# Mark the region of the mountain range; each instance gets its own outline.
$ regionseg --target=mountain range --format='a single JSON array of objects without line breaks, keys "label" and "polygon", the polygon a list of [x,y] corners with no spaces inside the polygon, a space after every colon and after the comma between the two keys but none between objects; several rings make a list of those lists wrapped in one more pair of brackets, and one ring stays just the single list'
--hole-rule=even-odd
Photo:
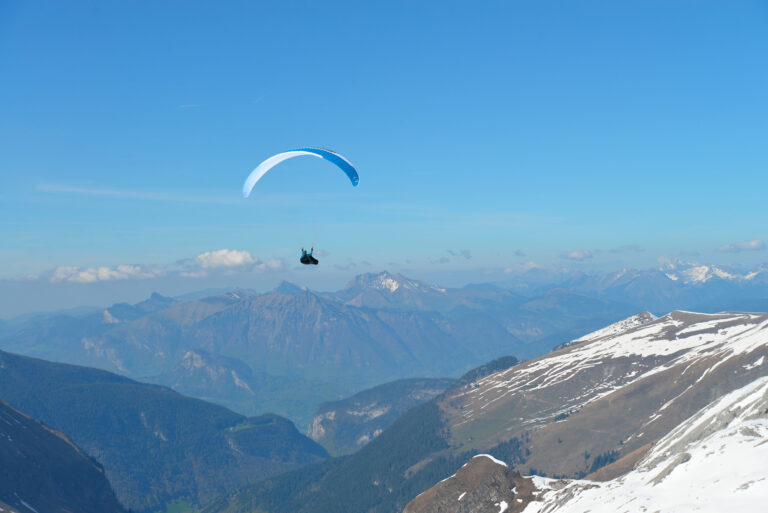
[{"label": "mountain range", "polygon": [[[443,510],[451,493],[474,482],[479,487],[464,497],[461,507],[524,509],[533,506],[533,496],[553,498],[542,511],[566,506],[565,495],[588,497],[578,479],[602,480],[608,492],[626,489],[620,480],[643,468],[656,477],[667,467],[690,468],[683,459],[665,460],[653,449],[701,412],[768,374],[768,314],[730,312],[698,313],[677,310],[657,317],[664,304],[759,306],[767,296],[764,269],[743,273],[718,267],[669,265],[665,269],[594,275],[567,273],[556,280],[477,285],[448,289],[389,273],[360,275],[338,292],[313,292],[285,282],[267,294],[244,290],[170,298],[154,294],[144,302],[14,319],[0,325],[0,347],[35,356],[106,369],[99,370],[0,352],[0,397],[16,409],[62,432],[109,480],[120,503],[137,511],[155,511],[175,502],[205,508],[205,512],[400,512],[418,495],[459,470],[460,484],[441,487],[421,496],[418,511],[429,511],[432,496]],[[340,458],[328,458],[327,451],[270,410],[289,414]],[[511,483],[529,495],[490,494],[485,491]],[[247,414],[240,414],[177,392],[216,402]],[[732,406],[723,406],[728,418],[741,415]]]},{"label": "mountain range", "polygon": [[489,453],[522,474],[575,479],[600,475],[603,480],[619,478],[650,453],[651,448],[708,405],[768,375],[768,314],[733,313],[705,314],[677,311],[659,318],[643,313],[588,335],[549,354],[486,373],[482,372],[458,382],[435,399],[409,410],[379,436],[349,458],[326,461],[247,487],[228,497],[210,503],[205,512],[246,512],[256,508],[269,513],[292,511],[311,513],[367,511],[374,513],[401,512],[412,499],[458,470],[477,453]]},{"label": "mountain range", "polygon": [[711,313],[728,310],[733,311],[768,311],[768,266],[762,265],[746,270],[732,267],[675,261],[669,261],[657,268],[645,269],[622,269],[617,271],[588,273],[575,272],[553,275],[542,281],[540,272],[533,270],[516,277],[515,281],[502,284],[514,290],[522,290],[530,294],[540,294],[544,291],[558,288],[603,299],[624,302],[635,306],[636,311],[647,310],[660,315],[675,309],[683,309]]},{"label": "mountain range", "polygon": [[632,313],[632,306],[561,289],[548,290],[537,296],[525,297],[497,287],[442,288],[389,273],[360,275],[336,293],[317,293],[286,283],[265,294],[242,290],[188,300],[155,295],[135,305],[120,304],[82,315],[38,316],[12,324],[0,338],[0,348],[35,357],[98,368],[173,387],[182,392],[219,403],[247,415],[272,412],[289,416],[306,430],[318,405],[394,379],[455,376],[489,360],[508,353],[527,358]]}]

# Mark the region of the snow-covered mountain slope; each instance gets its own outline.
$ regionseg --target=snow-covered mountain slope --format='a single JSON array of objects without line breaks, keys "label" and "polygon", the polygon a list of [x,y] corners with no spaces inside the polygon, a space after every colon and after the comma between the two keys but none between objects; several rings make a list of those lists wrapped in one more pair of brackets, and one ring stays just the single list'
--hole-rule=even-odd
[{"label": "snow-covered mountain slope", "polygon": [[648,312],[643,312],[634,315],[588,334],[569,342],[567,342],[556,347],[555,350],[562,349],[569,346],[583,342],[611,336],[645,324],[656,319],[656,316]]},{"label": "snow-covered mountain slope", "polygon": [[526,463],[529,469],[543,470],[550,475],[586,475],[606,459],[615,459],[657,440],[713,399],[768,374],[768,314],[725,313],[709,315],[677,311],[655,320],[616,332],[612,329],[601,330],[566,348],[491,375],[456,390],[442,401],[451,432],[453,446],[487,450],[499,442],[516,437],[526,437],[531,454]]},{"label": "snow-covered mountain slope", "polygon": [[656,319],[656,317],[648,312],[642,312],[642,313],[634,315],[577,339],[573,342],[579,342],[598,339],[619,334],[628,330],[647,323]]},{"label": "snow-covered mountain slope", "polygon": [[714,401],[659,440],[628,474],[606,482],[551,480],[535,477],[534,482],[541,491],[538,501],[530,502],[524,513],[567,513],[571,512],[610,513],[618,512],[637,513],[657,511],[672,513],[696,511],[709,512],[735,511],[744,512],[766,512],[768,494],[768,378],[763,377]]}]

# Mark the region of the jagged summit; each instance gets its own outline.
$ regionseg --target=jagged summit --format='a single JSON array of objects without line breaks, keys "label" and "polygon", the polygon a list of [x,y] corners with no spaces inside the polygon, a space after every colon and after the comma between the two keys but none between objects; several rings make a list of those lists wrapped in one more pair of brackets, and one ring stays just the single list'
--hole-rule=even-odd
[{"label": "jagged summit", "polygon": [[398,273],[382,272],[377,273],[368,273],[357,276],[347,284],[345,288],[335,293],[334,297],[350,305],[378,308],[399,308],[440,309],[449,299],[449,290],[408,278]]},{"label": "jagged summit", "polygon": [[587,340],[593,340],[609,336],[616,335],[627,330],[637,327],[657,319],[658,318],[649,312],[645,311],[617,322],[606,327],[579,338],[573,341],[575,343]]},{"label": "jagged summit", "polygon": [[518,472],[511,470],[507,464],[487,454],[478,454],[472,458],[453,475],[415,498],[406,507],[403,513],[430,513],[439,512],[462,513],[517,513],[522,511],[523,507],[534,500],[533,492],[535,488],[531,479],[522,477]]},{"label": "jagged summit", "polygon": [[742,280],[746,278],[746,275],[741,275],[734,272],[729,272],[719,267],[712,265],[705,265],[692,265],[684,267],[674,266],[670,268],[664,269],[666,277],[674,281],[680,281],[687,284],[702,284],[714,279],[731,280]]}]

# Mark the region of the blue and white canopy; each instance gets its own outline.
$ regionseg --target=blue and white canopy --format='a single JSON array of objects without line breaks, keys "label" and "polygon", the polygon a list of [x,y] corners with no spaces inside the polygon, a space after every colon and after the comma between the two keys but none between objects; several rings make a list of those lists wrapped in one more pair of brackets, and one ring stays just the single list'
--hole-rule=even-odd
[{"label": "blue and white canopy", "polygon": [[255,185],[268,171],[278,164],[286,160],[294,157],[306,155],[321,158],[331,162],[341,169],[349,178],[353,186],[357,186],[359,182],[359,177],[356,169],[351,162],[336,152],[326,149],[309,147],[311,148],[302,148],[279,153],[270,157],[257,166],[248,176],[243,186],[243,197],[247,198]]}]

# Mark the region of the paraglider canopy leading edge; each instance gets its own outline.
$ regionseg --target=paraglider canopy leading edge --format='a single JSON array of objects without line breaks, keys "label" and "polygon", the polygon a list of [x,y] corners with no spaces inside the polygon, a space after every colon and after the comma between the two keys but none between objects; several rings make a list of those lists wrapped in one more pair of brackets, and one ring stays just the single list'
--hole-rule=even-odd
[{"label": "paraglider canopy leading edge", "polygon": [[359,182],[359,177],[356,169],[351,162],[336,152],[327,149],[307,147],[279,153],[268,158],[256,167],[248,176],[243,186],[243,197],[247,198],[250,194],[256,183],[273,167],[286,160],[294,157],[307,155],[323,159],[333,163],[347,175],[353,186],[357,186]]}]

